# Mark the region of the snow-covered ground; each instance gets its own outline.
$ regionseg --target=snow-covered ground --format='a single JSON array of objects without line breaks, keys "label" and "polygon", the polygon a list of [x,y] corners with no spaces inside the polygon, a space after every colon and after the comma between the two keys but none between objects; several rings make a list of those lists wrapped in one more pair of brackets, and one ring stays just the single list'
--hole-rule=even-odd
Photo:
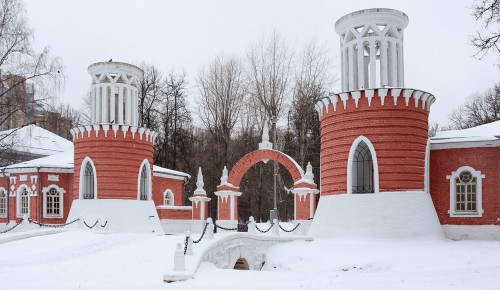
[{"label": "snow-covered ground", "polygon": [[218,269],[207,263],[201,265],[194,279],[186,281],[167,284],[162,281],[163,274],[173,269],[173,255],[176,243],[183,241],[183,236],[176,236],[122,233],[109,234],[88,232],[71,231],[1,243],[3,238],[16,233],[0,235],[0,289],[7,289],[455,289],[497,289],[500,284],[500,241],[454,241],[442,239],[399,239],[317,238],[311,242],[298,241],[274,246],[269,250],[263,271],[242,271]]}]

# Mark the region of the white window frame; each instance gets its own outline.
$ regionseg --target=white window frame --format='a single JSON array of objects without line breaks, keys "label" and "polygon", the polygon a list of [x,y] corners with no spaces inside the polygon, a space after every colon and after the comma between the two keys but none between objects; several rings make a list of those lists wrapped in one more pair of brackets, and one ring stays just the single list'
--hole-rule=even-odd
[{"label": "white window frame", "polygon": [[94,198],[92,199],[97,199],[98,195],[97,180],[96,168],[94,164],[92,159],[90,157],[86,156],[82,162],[80,170],[79,191],[79,199],[84,199],[83,196],[83,185],[85,181],[85,172],[87,161],[91,164],[93,170],[94,178]]},{"label": "white window frame", "polygon": [[[167,189],[163,194],[163,204],[166,206],[173,206],[175,205],[174,194],[172,190],[171,189]],[[167,199],[167,195],[169,197],[168,200],[170,202],[166,203]]]},{"label": "white window frame", "polygon": [[22,217],[25,215],[22,213],[21,206],[21,194],[23,191],[23,189],[26,189],[28,194],[27,195],[28,199],[27,204],[28,206],[26,215],[27,215],[29,219],[30,215],[30,197],[32,193],[32,192],[28,186],[24,184],[20,186],[19,187],[16,193],[16,217]]},{"label": "white window frame", "polygon": [[[463,166],[454,171],[453,171],[451,175],[445,177],[450,180],[450,188],[449,192],[450,196],[450,207],[448,211],[450,217],[482,217],[484,211],[482,207],[482,178],[485,178],[485,175],[480,172],[469,166]],[[455,180],[463,171],[469,171],[476,180],[476,212],[462,212],[464,211],[456,212],[455,202],[456,191]]]},{"label": "white window frame", "polygon": [[151,167],[149,161],[146,159],[144,159],[139,168],[137,182],[137,200],[141,200],[140,197],[141,176],[141,173],[144,166],[146,166],[147,178],[146,183],[146,193],[147,199],[144,201],[148,201],[152,199],[151,193],[152,191],[152,178]]},{"label": "white window frame", "polygon": [[366,136],[361,135],[354,140],[351,146],[348,157],[347,170],[347,194],[352,194],[352,183],[353,173],[352,175],[354,155],[357,147],[363,140],[370,150],[372,157],[373,166],[374,174],[373,172],[374,186],[374,190],[373,194],[379,193],[379,175],[378,162],[376,152],[374,147],[370,140]]},{"label": "white window frame", "polygon": [[[43,217],[46,218],[63,218],[64,214],[64,196],[65,190],[55,184],[52,184],[47,187],[42,188],[43,196]],[[52,188],[56,189],[56,190],[59,194],[59,209],[60,213],[58,214],[48,214],[47,211],[47,195]]]},{"label": "white window frame", "polygon": [[[0,213],[0,217],[3,218],[7,217],[8,209],[9,195],[6,189],[2,187],[0,187],[0,193],[3,192],[5,196],[5,213]],[[1,200],[1,196],[0,198]]]}]

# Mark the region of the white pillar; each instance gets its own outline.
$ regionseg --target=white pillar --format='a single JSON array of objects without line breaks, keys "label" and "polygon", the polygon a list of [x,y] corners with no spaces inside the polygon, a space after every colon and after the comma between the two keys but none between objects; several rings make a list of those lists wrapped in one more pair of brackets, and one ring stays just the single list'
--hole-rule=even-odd
[{"label": "white pillar", "polygon": [[403,43],[402,41],[398,41],[397,45],[397,49],[398,75],[398,87],[404,87],[404,66],[403,61],[404,63],[403,56]]},{"label": "white pillar", "polygon": [[390,77],[391,75],[390,86],[395,87],[397,87],[398,82],[397,77],[398,73],[397,54],[396,41],[394,40],[389,42],[390,46],[390,59],[391,69],[390,67],[391,72]]},{"label": "white pillar", "polygon": [[342,79],[342,90],[345,91],[349,90],[349,66],[348,55],[348,51],[347,47],[343,47],[342,50],[343,54],[342,56],[343,60]]},{"label": "white pillar", "polygon": [[349,85],[348,90],[353,90],[355,89],[354,82],[354,50],[352,45],[350,46],[348,46],[348,62],[349,70],[348,74],[349,78]]},{"label": "white pillar", "polygon": [[376,62],[376,42],[374,41],[370,41],[370,81],[369,88],[373,88],[377,87],[376,78],[376,67],[377,69]]},{"label": "white pillar", "polygon": [[97,88],[95,85],[92,87],[91,96],[91,124],[97,123],[95,122],[96,112],[96,107],[95,109],[96,103],[96,94]]},{"label": "white pillar", "polygon": [[123,124],[123,119],[124,121],[123,114],[123,105],[124,99],[123,101],[124,90],[125,90],[122,84],[119,87],[118,104],[118,118],[117,123],[119,124]]},{"label": "white pillar", "polygon": [[117,88],[115,84],[112,84],[111,88],[110,97],[110,110],[109,122],[112,122],[117,123],[116,117],[115,106],[115,102],[116,98]]},{"label": "white pillar", "polygon": [[102,85],[98,85],[100,86],[97,86],[97,89],[95,97],[96,99],[96,110],[95,123],[101,123],[101,103],[102,105],[101,99],[101,95]]},{"label": "white pillar", "polygon": [[138,91],[135,87],[133,90],[134,94],[132,106],[133,110],[132,114],[133,118],[133,124],[136,126],[138,126]]},{"label": "white pillar", "polygon": [[381,87],[388,85],[388,66],[387,45],[387,41],[384,39],[381,40],[380,47],[381,51],[380,56],[380,64],[381,84],[380,82]]},{"label": "white pillar", "polygon": [[107,106],[108,102],[108,87],[107,85],[103,85],[102,88],[101,97],[102,95],[102,108],[101,119],[101,123],[108,123],[108,110]]},{"label": "white pillar", "polygon": [[363,43],[361,40],[357,45],[357,75],[358,81],[356,90],[357,89],[366,87],[365,86],[365,79],[364,58],[364,50]]},{"label": "white pillar", "polygon": [[125,109],[125,121],[127,125],[132,125],[131,118],[131,111],[132,111],[130,107],[131,105],[132,88],[126,88]]}]

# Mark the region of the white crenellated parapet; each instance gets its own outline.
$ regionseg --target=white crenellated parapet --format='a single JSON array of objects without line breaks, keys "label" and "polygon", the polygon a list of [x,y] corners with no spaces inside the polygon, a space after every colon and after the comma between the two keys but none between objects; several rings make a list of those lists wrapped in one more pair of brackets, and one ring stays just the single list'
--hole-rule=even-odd
[{"label": "white crenellated parapet", "polygon": [[[346,109],[348,100],[353,99],[355,102],[356,109],[358,106],[359,100],[363,97],[367,98],[368,102],[368,106],[372,106],[374,97],[376,92],[382,106],[390,105],[395,106],[402,102],[406,105],[406,107],[412,106],[421,108],[421,109],[429,111],[431,106],[435,101],[434,95],[424,91],[406,88],[380,88],[378,89],[369,89],[352,92],[348,92],[337,94],[333,93],[316,102],[315,107],[320,117],[329,112],[329,105],[331,104],[334,112],[335,112],[341,109]],[[409,101],[413,98],[413,102]]]},{"label": "white crenellated parapet", "polygon": [[109,137],[119,139],[129,138],[134,139],[145,141],[154,144],[158,133],[149,129],[134,126],[122,125],[112,124],[114,125],[104,124],[93,124],[95,125],[90,125],[78,127],[70,129],[70,134],[71,132],[73,138],[73,142],[76,142],[78,140],[88,139],[94,137],[98,140],[99,136],[104,139]]},{"label": "white crenellated parapet", "polygon": [[134,65],[118,62],[99,62],[93,64],[88,67],[88,73],[92,76],[91,99],[91,124],[114,124],[138,126],[138,104],[139,82],[143,74],[142,70]]},{"label": "white crenellated parapet", "polygon": [[344,16],[335,23],[335,30],[340,35],[341,43],[341,67],[342,91],[354,91],[360,89],[383,87],[404,87],[403,31],[408,25],[408,16],[401,11],[383,8],[374,8],[354,12]]}]

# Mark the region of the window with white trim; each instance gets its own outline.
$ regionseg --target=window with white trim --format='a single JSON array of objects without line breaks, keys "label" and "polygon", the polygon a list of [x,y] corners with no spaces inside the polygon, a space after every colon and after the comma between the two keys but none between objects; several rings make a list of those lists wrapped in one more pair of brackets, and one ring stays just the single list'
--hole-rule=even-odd
[{"label": "window with white trim", "polygon": [[173,192],[169,189],[167,189],[164,193],[164,205],[169,206],[173,206],[174,204],[174,196]]},{"label": "window with white trim", "polygon": [[27,215],[29,218],[30,210],[30,198],[29,196],[30,194],[26,186],[23,186],[18,189],[17,198],[17,216],[20,217]]},{"label": "window with white trim", "polygon": [[63,217],[63,195],[64,191],[63,189],[53,185],[43,190],[44,196],[44,217]]},{"label": "window with white trim", "polygon": [[7,215],[7,203],[8,197],[6,192],[3,188],[1,189],[0,190],[0,217],[6,217]]},{"label": "window with white trim", "polygon": [[147,188],[148,184],[148,177],[147,166],[145,165],[144,164],[141,170],[140,181],[139,191],[140,189],[140,200],[148,200]]},{"label": "window with white trim", "polygon": [[481,175],[481,172],[475,170],[471,167],[467,166],[463,166],[449,176],[446,177],[450,179],[450,208],[449,212],[451,217],[465,217],[469,216],[474,217],[481,217],[483,212],[482,207],[482,179],[485,175]]},{"label": "window with white trim", "polygon": [[372,155],[370,150],[367,144],[363,141],[360,141],[355,150],[353,158],[352,177],[352,193],[374,193],[374,169]]}]

